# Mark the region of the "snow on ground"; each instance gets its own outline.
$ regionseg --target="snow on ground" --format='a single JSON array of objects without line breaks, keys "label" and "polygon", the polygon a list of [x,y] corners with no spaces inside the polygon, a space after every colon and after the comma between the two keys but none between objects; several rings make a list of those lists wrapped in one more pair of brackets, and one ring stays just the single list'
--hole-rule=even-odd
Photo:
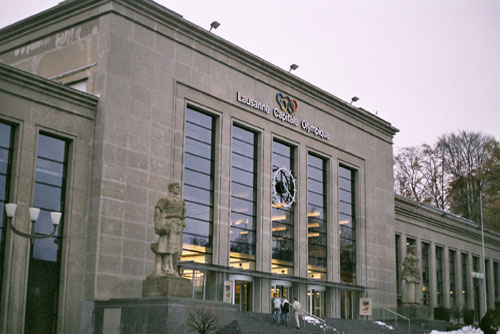
[{"label": "snow on ground", "polygon": [[395,329],[392,326],[388,325],[383,322],[379,321],[375,321],[374,323],[380,326],[385,327],[391,330]]},{"label": "snow on ground", "polygon": [[[463,327],[462,329],[454,331],[445,332],[434,330],[429,334],[483,334],[483,332],[481,329],[477,328],[477,329],[470,326],[466,326],[468,327]],[[497,334],[500,334],[500,330],[499,331],[498,329]]]}]

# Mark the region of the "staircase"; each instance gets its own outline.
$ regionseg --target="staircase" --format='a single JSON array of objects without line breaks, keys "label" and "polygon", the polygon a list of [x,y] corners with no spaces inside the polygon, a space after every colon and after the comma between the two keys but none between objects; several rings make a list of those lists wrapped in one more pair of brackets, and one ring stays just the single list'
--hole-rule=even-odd
[{"label": "staircase", "polygon": [[[231,323],[216,333],[219,334],[247,334],[274,333],[278,334],[293,333],[298,334],[302,333],[335,334],[408,334],[408,326],[400,323],[398,328],[391,329],[385,326],[377,325],[374,321],[362,320],[326,319],[327,328],[322,328],[309,322],[304,324],[301,320],[301,329],[295,329],[295,321],[292,314],[289,315],[289,322],[288,326],[284,325],[277,326],[273,320],[271,314],[247,312],[236,312],[236,319]],[[432,330],[412,325],[411,334],[428,334]]]}]

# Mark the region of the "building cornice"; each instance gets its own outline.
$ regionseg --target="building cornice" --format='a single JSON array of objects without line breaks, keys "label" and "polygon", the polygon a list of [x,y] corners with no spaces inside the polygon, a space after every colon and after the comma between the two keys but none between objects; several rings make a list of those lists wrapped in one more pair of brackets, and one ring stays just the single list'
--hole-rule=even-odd
[{"label": "building cornice", "polygon": [[[94,119],[98,101],[98,97],[71,88],[18,69],[4,64],[0,63],[0,76],[2,79],[0,82],[0,90],[27,99],[69,112],[78,114],[84,118]],[[75,106],[81,107],[76,110]]]},{"label": "building cornice", "polygon": [[[186,20],[180,15],[150,0],[139,1],[135,0],[66,0],[54,7],[0,30],[0,45],[5,45],[44,28],[80,14],[87,20],[93,19],[106,14],[113,13],[126,17],[136,22],[137,18],[133,13],[139,13],[154,23],[163,25],[202,44],[206,47],[240,62],[265,76],[270,76],[274,79],[339,112],[347,118],[342,120],[352,124],[349,120],[354,120],[370,128],[374,129],[384,136],[377,137],[388,142],[392,143],[391,139],[382,137],[386,136],[392,138],[399,130],[386,121],[363,109],[355,107],[343,100],[282,69],[228,41]],[[114,4],[118,4],[132,11],[122,10]],[[88,17],[87,11],[97,9],[92,13],[93,17]],[[176,36],[178,42],[182,42],[181,36]],[[158,30],[156,26],[148,28]],[[12,45],[9,49],[16,47]]]},{"label": "building cornice", "polygon": [[[443,210],[430,206],[424,204],[406,197],[395,194],[395,207],[396,219],[405,217],[414,222],[420,222],[437,230],[442,232],[446,231],[454,235],[460,235],[470,240],[474,240],[481,243],[481,235],[480,224],[473,221]],[[500,245],[500,234],[494,231],[485,229],[485,243],[496,248]]]}]

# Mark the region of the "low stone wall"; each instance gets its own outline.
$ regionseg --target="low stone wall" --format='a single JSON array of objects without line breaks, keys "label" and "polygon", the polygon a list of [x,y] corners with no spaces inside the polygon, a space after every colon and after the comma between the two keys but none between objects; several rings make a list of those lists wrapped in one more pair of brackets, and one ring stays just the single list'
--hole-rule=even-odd
[{"label": "low stone wall", "polygon": [[94,317],[93,326],[95,334],[142,333],[188,333],[187,321],[190,312],[199,312],[203,306],[217,314],[220,326],[223,327],[236,319],[238,310],[236,305],[219,302],[168,297],[164,298],[151,298],[121,299],[112,299],[108,301],[96,301],[94,308]]}]

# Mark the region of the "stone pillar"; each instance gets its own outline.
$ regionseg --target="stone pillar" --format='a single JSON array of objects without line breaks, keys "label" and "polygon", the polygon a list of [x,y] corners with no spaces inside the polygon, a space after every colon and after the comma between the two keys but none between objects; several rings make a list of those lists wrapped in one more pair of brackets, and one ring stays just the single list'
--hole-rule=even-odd
[{"label": "stone pillar", "polygon": [[308,277],[307,273],[308,259],[308,229],[307,206],[307,152],[305,146],[302,145],[294,150],[295,159],[294,164],[296,165],[291,168],[295,171],[296,182],[296,186],[298,190],[296,194],[296,202],[294,206],[294,275],[300,277]]},{"label": "stone pillar", "polygon": [[493,262],[492,260],[488,260],[486,264],[487,266],[487,272],[488,276],[487,279],[489,283],[489,290],[487,290],[489,300],[488,305],[488,309],[495,309],[495,284],[496,284],[494,280],[494,269]]},{"label": "stone pillar", "polygon": [[462,254],[457,248],[456,255],[456,263],[455,261],[456,269],[456,292],[455,290],[456,296],[456,306],[460,308],[463,308],[463,301],[464,301],[462,293],[463,287],[462,274],[462,270],[464,270],[462,267],[461,254]]},{"label": "stone pillar", "polygon": [[265,157],[258,162],[258,174],[261,175],[258,179],[258,196],[261,200],[257,201],[258,205],[257,218],[261,220],[261,224],[257,223],[256,266],[257,271],[271,272],[272,244],[271,197],[272,171],[272,138],[270,132],[264,132],[259,138],[259,157],[263,155]]},{"label": "stone pillar", "polygon": [[338,306],[339,304],[338,289],[332,287],[328,287],[326,290],[325,295],[325,316],[328,318],[336,318],[340,317],[339,308]]},{"label": "stone pillar", "polygon": [[472,276],[472,256],[471,254],[467,254],[467,269],[466,267],[467,279],[468,283],[467,284],[467,302],[468,300],[467,308],[470,310],[474,309],[474,282]]},{"label": "stone pillar", "polygon": [[[328,281],[333,282],[340,282],[339,254],[340,249],[339,242],[339,234],[338,211],[338,196],[337,198],[338,190],[338,173],[337,162],[334,158],[329,161],[326,175],[327,179],[327,203],[331,203],[331,205],[327,205],[327,261],[327,273]],[[338,297],[338,293],[333,294]]]},{"label": "stone pillar", "polygon": [[436,247],[434,242],[430,242],[429,253],[429,285],[431,314],[433,314],[432,309],[436,307],[437,305],[437,292],[436,283],[437,279],[436,270]]},{"label": "stone pillar", "polygon": [[[486,287],[482,285],[486,285],[486,274],[482,280],[480,280],[480,289],[479,293],[480,305],[480,318],[482,318],[482,317],[486,312],[485,306],[486,302],[485,303],[486,295],[485,293]],[[480,271],[481,273],[485,273],[484,263],[482,257],[480,257]]]},{"label": "stone pillar", "polygon": [[449,250],[448,246],[444,246],[446,247],[443,247],[443,256],[442,260],[443,266],[442,270],[443,278],[443,306],[446,308],[450,308],[450,267]]}]

